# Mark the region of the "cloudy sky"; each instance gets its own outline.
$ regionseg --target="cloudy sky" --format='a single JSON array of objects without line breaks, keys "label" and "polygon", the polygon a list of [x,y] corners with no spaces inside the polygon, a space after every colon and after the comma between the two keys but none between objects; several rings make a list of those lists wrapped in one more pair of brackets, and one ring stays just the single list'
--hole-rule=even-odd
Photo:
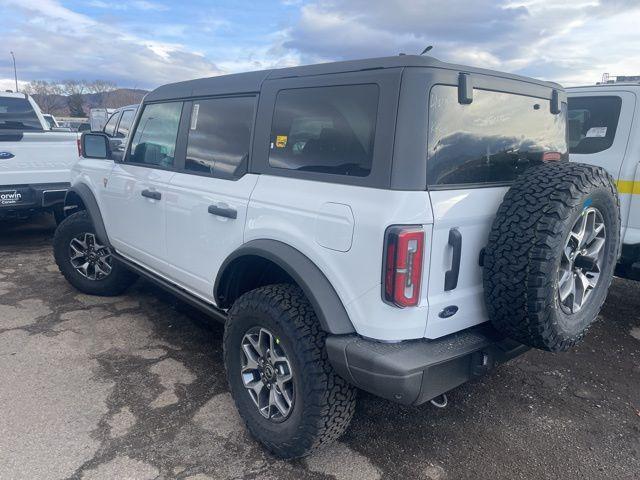
[{"label": "cloudy sky", "polygon": [[11,88],[13,73],[9,50],[15,52],[20,80],[107,79],[128,87],[152,88],[163,83],[218,74],[346,59],[420,52],[426,45],[434,45],[433,55],[441,60],[486,67],[553,80],[569,85],[596,82],[605,71],[613,75],[640,74],[640,0],[252,0],[137,0],[128,2],[108,0],[0,0],[3,35],[0,52],[0,89]]}]

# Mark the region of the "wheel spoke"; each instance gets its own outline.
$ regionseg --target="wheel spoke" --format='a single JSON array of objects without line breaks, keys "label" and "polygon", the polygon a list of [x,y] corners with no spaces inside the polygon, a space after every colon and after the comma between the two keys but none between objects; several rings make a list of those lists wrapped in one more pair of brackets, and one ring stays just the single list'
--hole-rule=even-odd
[{"label": "wheel spoke", "polygon": [[591,243],[586,249],[585,256],[595,259],[597,259],[602,248],[606,243],[605,239],[599,238],[595,238]]},{"label": "wheel spoke", "polygon": [[564,277],[560,281],[559,295],[561,302],[565,303],[569,295],[571,295],[574,291],[574,282],[572,273],[570,272],[564,272]]}]

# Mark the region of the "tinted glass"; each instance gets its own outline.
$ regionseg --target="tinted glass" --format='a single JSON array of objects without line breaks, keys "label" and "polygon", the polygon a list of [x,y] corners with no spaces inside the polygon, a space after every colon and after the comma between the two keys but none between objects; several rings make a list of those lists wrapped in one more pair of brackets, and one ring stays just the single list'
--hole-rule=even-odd
[{"label": "tinted glass", "polygon": [[110,136],[114,136],[116,125],[120,114],[119,112],[112,115],[103,129],[104,133]]},{"label": "tinted glass", "polygon": [[353,85],[347,86],[308,88],[281,91],[277,97],[271,135],[269,163],[272,167],[302,171],[309,171],[363,177],[368,175],[371,170],[379,90],[377,85]]},{"label": "tinted glass", "polygon": [[182,102],[172,102],[160,104],[151,104],[146,106],[137,125],[131,145],[129,162],[158,166],[167,168],[173,165],[175,152],[175,148],[182,107]]},{"label": "tinted glass", "polygon": [[620,114],[622,99],[617,96],[601,96],[599,97],[575,97],[569,98],[568,128],[570,153],[585,154],[590,154],[604,151],[612,146],[615,136]]},{"label": "tinted glass", "polygon": [[49,115],[45,115],[44,117],[48,124],[50,128],[55,128],[56,126],[55,122],[53,117]]},{"label": "tinted glass", "polygon": [[0,130],[14,129],[21,130],[44,130],[33,108],[28,100],[24,98],[4,97],[0,97]]},{"label": "tinted glass", "polygon": [[222,178],[236,178],[242,175],[246,169],[247,160],[249,152],[251,128],[253,122],[255,97],[239,97],[237,98],[225,98],[194,101],[191,116],[185,170],[209,174]]},{"label": "tinted glass", "polygon": [[122,116],[117,130],[116,137],[119,138],[125,138],[128,134],[130,130],[131,126],[133,122],[135,111],[131,110],[127,110],[122,113]]},{"label": "tinted glass", "polygon": [[457,87],[438,85],[431,90],[430,103],[427,179],[430,185],[476,184],[509,182],[529,167],[542,163],[543,152],[558,152],[566,157],[567,147],[565,136],[566,104],[562,106],[562,112],[557,115],[550,114],[550,101],[542,99],[506,93],[474,90],[473,102],[468,105],[459,104]]}]

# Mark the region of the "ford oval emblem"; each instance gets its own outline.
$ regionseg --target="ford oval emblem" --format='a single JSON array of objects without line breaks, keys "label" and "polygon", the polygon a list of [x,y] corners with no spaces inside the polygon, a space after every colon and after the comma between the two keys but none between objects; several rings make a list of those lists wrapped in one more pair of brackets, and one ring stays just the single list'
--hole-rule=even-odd
[{"label": "ford oval emblem", "polygon": [[0,153],[0,160],[9,159],[13,158],[15,155],[12,154],[12,153],[4,151],[3,151],[1,152]]},{"label": "ford oval emblem", "polygon": [[458,310],[458,307],[454,305],[451,305],[446,307],[440,312],[438,316],[441,318],[448,318],[456,314]]}]

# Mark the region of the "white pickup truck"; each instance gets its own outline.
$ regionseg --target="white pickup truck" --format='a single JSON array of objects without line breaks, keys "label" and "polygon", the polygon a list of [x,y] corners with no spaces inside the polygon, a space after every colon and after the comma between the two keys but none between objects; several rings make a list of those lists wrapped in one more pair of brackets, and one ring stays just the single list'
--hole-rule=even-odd
[{"label": "white pickup truck", "polygon": [[604,167],[615,180],[620,198],[621,220],[621,254],[615,275],[640,281],[640,111],[640,83],[617,82],[567,89],[568,101],[568,131],[570,155],[571,161]]},{"label": "white pickup truck", "polygon": [[63,218],[64,199],[69,186],[71,168],[78,159],[78,134],[74,132],[60,131],[51,128],[33,99],[24,93],[1,92],[0,97],[0,219],[12,217],[27,217],[39,211],[53,212],[58,222]]}]

